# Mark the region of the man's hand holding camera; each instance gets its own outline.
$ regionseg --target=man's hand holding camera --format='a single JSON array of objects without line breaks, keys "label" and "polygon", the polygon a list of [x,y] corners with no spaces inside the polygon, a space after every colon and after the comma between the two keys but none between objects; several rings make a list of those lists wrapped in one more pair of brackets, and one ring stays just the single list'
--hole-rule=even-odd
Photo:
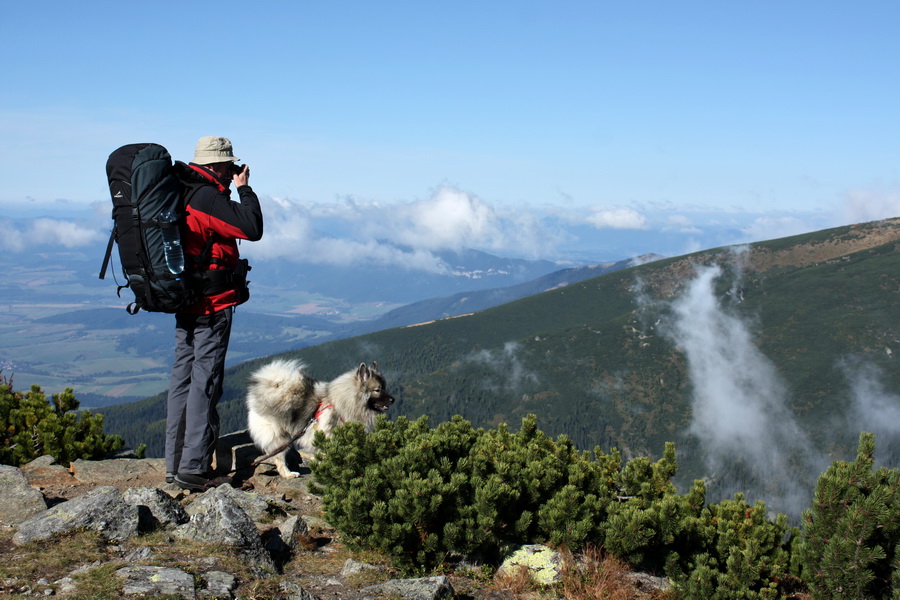
[{"label": "man's hand holding camera", "polygon": [[237,187],[243,186],[249,184],[249,178],[250,170],[248,165],[240,165],[233,163],[230,168],[233,183]]}]

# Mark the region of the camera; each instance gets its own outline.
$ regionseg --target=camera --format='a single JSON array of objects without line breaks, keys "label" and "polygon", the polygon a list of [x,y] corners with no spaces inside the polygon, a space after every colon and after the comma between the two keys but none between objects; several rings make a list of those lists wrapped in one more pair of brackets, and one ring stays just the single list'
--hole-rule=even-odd
[{"label": "camera", "polygon": [[240,173],[244,170],[245,166],[246,165],[239,165],[236,163],[231,163],[230,167],[229,168],[229,172],[233,175],[239,174]]}]

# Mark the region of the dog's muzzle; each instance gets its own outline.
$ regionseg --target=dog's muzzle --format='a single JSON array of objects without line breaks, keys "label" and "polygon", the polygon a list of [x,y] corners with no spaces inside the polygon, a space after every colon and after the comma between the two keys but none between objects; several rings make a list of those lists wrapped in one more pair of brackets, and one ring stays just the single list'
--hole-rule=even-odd
[{"label": "dog's muzzle", "polygon": [[369,399],[369,405],[371,409],[376,411],[383,412],[387,411],[394,402],[394,398],[387,394],[383,394],[377,398],[373,397]]}]

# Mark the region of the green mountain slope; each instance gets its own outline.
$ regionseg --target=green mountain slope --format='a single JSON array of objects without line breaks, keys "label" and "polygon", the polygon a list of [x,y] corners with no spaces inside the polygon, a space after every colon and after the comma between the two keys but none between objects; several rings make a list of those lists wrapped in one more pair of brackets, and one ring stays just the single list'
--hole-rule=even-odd
[{"label": "green mountain slope", "polygon": [[[706,476],[713,496],[744,490],[790,512],[811,494],[813,480],[827,460],[851,457],[860,429],[877,432],[883,460],[896,461],[897,423],[886,423],[883,415],[900,410],[892,390],[900,390],[900,374],[891,355],[900,340],[898,295],[900,220],[886,220],[754,244],[741,248],[722,248],[660,261],[601,276],[470,315],[337,341],[289,353],[306,361],[314,377],[331,378],[363,361],[377,360],[398,400],[390,417],[430,415],[433,425],[459,413],[477,426],[492,427],[504,421],[517,428],[522,416],[535,412],[540,428],[552,436],[566,434],[582,449],[618,447],[626,457],[661,454],[665,441],[676,441],[680,466],[679,485]],[[162,453],[163,397],[105,409],[108,431],[123,434],[131,445],[146,442],[151,455]],[[254,360],[229,370],[221,411],[224,432],[244,427],[243,386],[249,373],[265,360]],[[719,264],[718,276],[705,270]]]}]

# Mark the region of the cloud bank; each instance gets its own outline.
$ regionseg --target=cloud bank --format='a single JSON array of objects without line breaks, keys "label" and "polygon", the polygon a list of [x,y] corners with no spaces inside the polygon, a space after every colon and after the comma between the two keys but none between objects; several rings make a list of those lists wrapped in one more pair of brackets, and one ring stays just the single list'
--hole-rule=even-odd
[{"label": "cloud bank", "polygon": [[0,250],[11,252],[20,252],[43,248],[61,248],[70,249],[84,247],[102,241],[108,237],[108,233],[104,234],[101,230],[93,226],[71,221],[48,218],[38,218],[23,223],[19,223],[4,219],[0,221],[3,234],[0,238]]},{"label": "cloud bank", "polygon": [[[831,212],[763,214],[741,209],[725,210],[667,204],[581,207],[500,205],[458,188],[442,186],[420,199],[387,203],[345,197],[326,202],[308,202],[285,198],[261,197],[266,229],[262,241],[242,245],[241,252],[253,259],[341,266],[354,264],[385,266],[429,272],[444,272],[449,268],[440,253],[472,249],[506,257],[577,262],[606,262],[650,253],[673,256],[721,246],[766,240],[900,214],[900,192],[850,192],[841,207]],[[4,233],[0,249],[11,252],[30,252],[56,248],[90,247],[106,240],[111,224],[107,202],[97,202],[77,212],[71,203],[23,207],[43,216],[3,220]]]}]

